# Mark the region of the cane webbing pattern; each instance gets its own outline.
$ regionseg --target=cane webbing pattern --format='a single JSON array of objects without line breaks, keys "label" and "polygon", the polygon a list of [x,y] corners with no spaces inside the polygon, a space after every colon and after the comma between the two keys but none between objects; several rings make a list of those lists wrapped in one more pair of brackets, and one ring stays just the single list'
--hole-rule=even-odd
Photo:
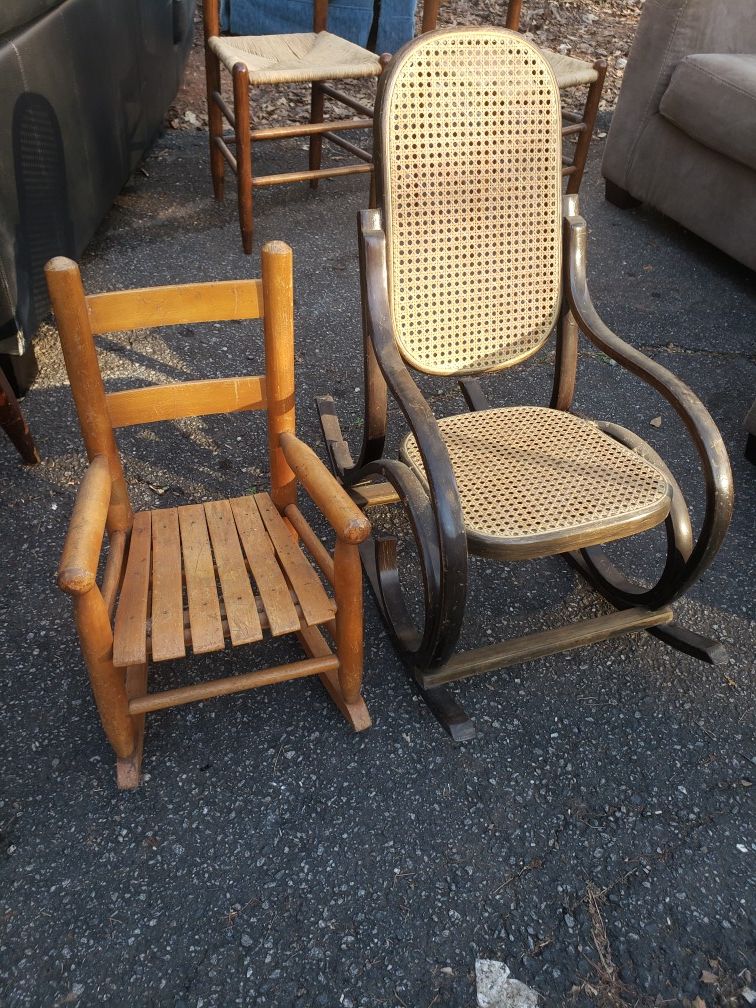
[{"label": "cane webbing pattern", "polygon": [[561,131],[559,94],[553,74],[539,50],[520,35],[503,30],[470,28],[428,33],[406,47],[390,66],[380,105],[380,145],[391,304],[397,341],[406,361],[419,370],[437,374],[474,373],[508,367],[534,353],[546,341],[555,321],[560,291],[561,237]]},{"label": "cane webbing pattern", "polygon": [[[595,532],[593,543],[606,542],[662,522],[669,511],[670,487],[662,473],[633,451],[609,437],[593,423],[558,410],[540,407],[506,407],[444,418],[438,422],[455,473],[468,535],[489,540],[544,540],[544,551],[537,556],[559,551],[559,542]],[[401,453],[420,477],[425,480],[421,459],[414,436],[406,438]]]},{"label": "cane webbing pattern", "polygon": [[317,33],[303,33],[257,36],[212,37],[208,40],[209,47],[230,71],[236,63],[242,62],[248,68],[250,83],[259,85],[318,81],[379,76],[382,68],[375,54],[347,40],[324,31]]},{"label": "cane webbing pattern", "polygon": [[599,74],[590,63],[549,50],[542,50],[544,56],[550,65],[560,89],[570,88],[590,84],[597,80]]}]

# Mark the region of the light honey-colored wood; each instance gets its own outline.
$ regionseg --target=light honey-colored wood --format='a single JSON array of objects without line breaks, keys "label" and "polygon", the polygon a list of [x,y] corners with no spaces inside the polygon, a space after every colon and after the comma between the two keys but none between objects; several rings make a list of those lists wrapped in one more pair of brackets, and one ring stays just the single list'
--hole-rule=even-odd
[{"label": "light honey-colored wood", "polygon": [[[263,280],[224,284],[216,295],[212,284],[96,295],[87,304],[77,267],[68,260],[54,260],[47,270],[81,427],[91,461],[77,496],[59,570],[59,585],[74,598],[76,624],[101,722],[117,758],[116,775],[119,788],[135,788],[140,780],[146,712],[298,678],[317,675],[347,721],[358,731],[371,723],[360,693],[361,671],[361,584],[356,583],[352,554],[336,565],[296,507],[296,477],[280,445],[280,438],[294,435],[293,299],[291,251],[279,242],[263,248]],[[267,409],[271,493],[132,513],[113,432],[114,426],[249,409]],[[218,379],[105,394],[92,332],[260,315],[264,308],[265,376]],[[296,635],[307,659],[148,695],[148,664],[243,645],[259,645],[264,636]],[[308,490],[339,536],[348,541],[366,524],[337,483],[294,437],[293,452]],[[336,622],[336,607],[298,541],[298,528],[304,545],[344,603],[340,629]],[[106,526],[109,532],[109,549],[100,591],[96,577]],[[323,626],[338,643],[334,654],[316,627]]]},{"label": "light honey-colored wood", "polygon": [[285,516],[290,522],[331,586],[334,586],[335,576],[333,559],[314,531],[299,510],[295,505],[290,505],[286,508]]},{"label": "light honey-colored wood", "polygon": [[124,572],[124,560],[128,537],[127,532],[119,531],[111,534],[108,538],[108,553],[103,576],[101,591],[105,603],[109,618],[111,618],[115,605],[117,593],[121,585]]},{"label": "light honey-colored wood", "polygon": [[[352,701],[348,702],[342,693],[339,677],[338,667],[326,671],[320,674],[320,680],[334,703],[355,731],[363,731],[370,727],[372,723],[367,707],[363,698],[359,695]],[[298,636],[303,649],[313,658],[329,656],[333,653],[318,627],[303,627]]]},{"label": "light honey-colored wood", "polygon": [[132,714],[138,714],[235,693],[293,679],[322,674],[337,667],[338,659],[334,655],[323,658],[307,659],[254,672],[218,679],[195,685],[169,690],[133,699],[129,704],[129,709]]},{"label": "light honey-colored wood", "polygon": [[116,428],[188,417],[266,409],[265,380],[263,376],[247,376],[180,383],[169,386],[155,386],[115,392],[106,396],[107,409],[112,425]]},{"label": "light honey-colored wood", "polygon": [[136,729],[128,709],[124,670],[115,667],[112,660],[113,636],[106,608],[99,590],[96,585],[90,591],[74,597],[74,610],[77,629],[94,697],[104,732],[118,758],[130,757],[134,752],[136,744]]},{"label": "light honey-colored wood", "polygon": [[[141,767],[143,752],[146,721],[145,714],[131,716],[135,727],[135,744],[133,752],[128,757],[118,757],[116,767],[117,788],[124,790],[132,790],[138,787],[141,780]],[[130,700],[135,697],[142,696],[146,693],[148,677],[148,667],[146,663],[141,665],[131,666],[126,669],[125,681],[127,698]]]},{"label": "light honey-colored wood", "polygon": [[58,586],[70,594],[81,594],[90,590],[95,582],[109,505],[112,481],[107,456],[99,455],[92,460],[78,491],[58,569]]},{"label": "light honey-colored wood", "polygon": [[268,536],[253,497],[233,498],[230,503],[241,542],[269,622],[271,632],[274,636],[297,632],[300,625],[300,618],[295,609],[287,583],[276,559],[275,550]]},{"label": "light honey-colored wood", "polygon": [[151,619],[151,655],[155,662],[185,657],[182,555],[177,508],[167,508],[152,513],[152,553],[153,557]]},{"label": "light honey-colored wood", "polygon": [[334,604],[328,597],[319,579],[288,531],[281,516],[268,495],[260,494],[255,499],[268,534],[287,577],[297,595],[306,621],[308,625],[316,625],[332,619],[334,614]]},{"label": "light honey-colored wood", "polygon": [[264,322],[269,460],[271,479],[271,495],[274,503],[282,512],[288,504],[296,503],[296,488],[294,474],[287,462],[280,444],[281,436],[295,432],[294,334],[292,257],[290,248],[280,241],[267,244],[262,266],[262,277],[266,309]]},{"label": "light honey-colored wood", "polygon": [[204,508],[222,590],[226,617],[232,644],[236,646],[262,639],[262,631],[253,594],[239,541],[231,507],[228,501],[219,501],[205,504]]},{"label": "light honey-colored wood", "polygon": [[250,279],[146,288],[89,295],[86,299],[87,312],[92,333],[96,335],[113,332],[186,324],[262,318],[263,312],[262,283],[258,280]]},{"label": "light honey-colored wood", "polygon": [[213,560],[203,505],[188,505],[178,509],[184,569],[192,639],[193,653],[198,654],[221,650],[224,646],[224,641]]},{"label": "light honey-colored wood", "polygon": [[336,543],[334,555],[335,587],[337,609],[336,620],[336,641],[339,658],[339,683],[346,703],[354,702],[360,694],[363,655],[363,610],[361,565],[359,551],[357,546],[339,539]]},{"label": "light honey-colored wood", "polygon": [[280,444],[287,462],[295,474],[336,532],[338,537],[345,542],[359,543],[365,540],[370,533],[370,523],[344,490],[340,486],[335,493],[333,486],[332,475],[311,449],[292,434],[286,432],[280,436]]},{"label": "light honey-colored wood", "polygon": [[142,512],[135,515],[131,535],[125,573],[115,620],[113,661],[115,665],[122,668],[146,663],[147,619],[150,582],[151,524],[150,512]]},{"label": "light honey-colored wood", "polygon": [[131,526],[132,512],[121,461],[107,412],[105,394],[79,269],[76,263],[64,257],[55,257],[46,264],[45,273],[54,315],[58,326],[63,354],[85,446],[90,461],[100,454],[107,456],[110,467],[112,486],[107,523],[108,532],[127,531]]}]

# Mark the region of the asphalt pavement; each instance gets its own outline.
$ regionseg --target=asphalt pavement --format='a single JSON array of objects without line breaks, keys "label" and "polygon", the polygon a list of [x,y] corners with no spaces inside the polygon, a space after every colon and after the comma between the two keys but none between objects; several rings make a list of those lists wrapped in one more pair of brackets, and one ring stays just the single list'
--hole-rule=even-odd
[{"label": "asphalt pavement", "polygon": [[[756,470],[743,459],[743,418],[756,393],[756,284],[752,273],[650,210],[621,211],[604,202],[597,140],[581,198],[590,229],[589,272],[595,301],[610,326],[690,383],[719,423],[735,470],[737,505],[731,531],[714,565],[676,609],[681,622],[724,641],[730,661],[717,667],[700,664],[642,633],[461,683],[454,690],[479,727],[475,741],[453,744],[419,701],[366,594],[366,699],[375,724],[364,734],[352,734],[317,682],[299,681],[148,716],[144,783],[135,793],[118,793],[75,636],[70,603],[55,587],[55,567],[85,459],[54,328],[46,326],[36,342],[42,375],[23,403],[44,461],[24,469],[9,444],[0,444],[2,510],[2,782],[0,786],[0,1005],[16,1008],[64,1005],[314,1008],[473,1008],[477,957],[502,961],[548,1005],[740,1004],[754,957],[754,747]],[[233,192],[221,207],[211,199],[205,136],[198,132],[165,135],[118,199],[82,261],[88,290],[258,275],[260,243],[275,238],[291,243],[295,256],[299,433],[325,458],[313,404],[316,394],[333,393],[348,438],[358,441],[362,407],[356,216],[368,197],[363,176],[258,193],[255,254],[241,254]],[[266,486],[263,419],[250,415],[129,428],[120,439],[136,506],[149,508],[242,493]],[[464,643],[474,645],[607,610],[562,560],[504,566],[474,560]],[[101,343],[108,386],[259,371],[262,344],[258,323],[115,334]],[[699,521],[703,492],[685,432],[656,394],[587,347],[579,369],[578,409],[632,427],[658,448],[680,480]],[[546,401],[554,355],[548,348],[519,369],[484,382],[494,403]],[[240,649],[157,670],[160,686],[248,669],[246,652]],[[456,387],[436,378],[422,381],[438,415],[463,409]],[[282,171],[305,151],[295,142],[259,153],[263,167]],[[653,535],[627,553],[639,567],[661,543]],[[288,651],[276,643],[252,660],[269,663]],[[394,412],[392,446],[401,431]]]}]

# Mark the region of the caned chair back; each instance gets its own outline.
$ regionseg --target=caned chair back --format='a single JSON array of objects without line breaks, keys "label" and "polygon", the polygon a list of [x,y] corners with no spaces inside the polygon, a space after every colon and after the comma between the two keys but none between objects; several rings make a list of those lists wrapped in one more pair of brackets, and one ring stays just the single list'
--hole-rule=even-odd
[{"label": "caned chair back", "polygon": [[419,37],[400,50],[381,79],[376,116],[377,179],[387,241],[390,294],[394,328],[401,353],[412,367],[430,374],[459,374],[501,370],[529,357],[543,345],[552,330],[558,311],[561,287],[561,131],[559,93],[552,71],[539,50],[522,36],[503,29],[474,27],[436,31]]}]

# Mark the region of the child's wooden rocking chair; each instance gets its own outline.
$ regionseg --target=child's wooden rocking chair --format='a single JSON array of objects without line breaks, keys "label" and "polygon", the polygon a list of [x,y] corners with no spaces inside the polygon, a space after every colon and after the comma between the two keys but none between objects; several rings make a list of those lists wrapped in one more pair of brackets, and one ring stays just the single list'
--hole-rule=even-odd
[{"label": "child's wooden rocking chair", "polygon": [[[262,279],[132,290],[85,296],[77,264],[65,258],[52,259],[45,270],[90,466],[79,489],[59,568],[58,583],[74,600],[76,624],[102,724],[117,757],[117,786],[132,789],[139,783],[146,712],[318,674],[333,700],[356,731],[371,724],[361,693],[363,639],[361,574],[358,546],[370,533],[369,523],[323,465],[294,434],[294,359],[291,249],[281,243],[270,243],[262,250]],[[271,489],[269,493],[133,514],[113,429],[121,426],[251,409],[267,410]],[[264,317],[266,375],[199,381],[105,394],[93,337],[108,331]],[[296,634],[307,656],[302,660],[160,692],[147,692],[147,662],[185,657],[187,646],[199,654],[261,640],[265,630],[273,636]],[[338,538],[332,558],[296,507],[297,479],[332,526]],[[297,542],[299,537],[334,590],[332,600]],[[110,544],[101,587],[95,581],[105,528]],[[325,626],[336,644],[334,654],[320,630]]]}]

